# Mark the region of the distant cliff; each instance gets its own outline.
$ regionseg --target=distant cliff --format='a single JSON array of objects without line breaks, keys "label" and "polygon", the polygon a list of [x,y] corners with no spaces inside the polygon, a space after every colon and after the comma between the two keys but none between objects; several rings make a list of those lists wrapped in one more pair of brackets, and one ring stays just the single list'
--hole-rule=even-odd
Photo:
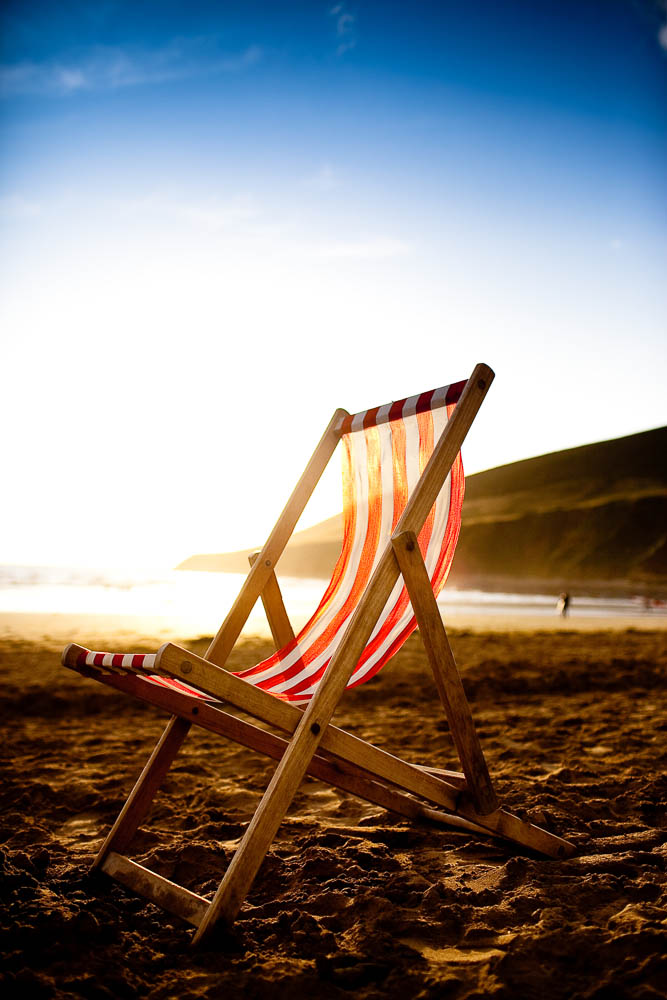
[{"label": "distant cliff", "polygon": [[[621,438],[562,451],[495,468],[467,478],[462,530],[450,580],[458,585],[527,588],[533,589],[543,583],[573,586],[578,583],[625,584],[639,588],[667,585],[667,426]],[[328,577],[340,550],[342,517],[338,515],[295,535],[280,560],[277,571],[285,576]],[[177,568],[244,573],[248,569],[248,551],[190,557]]]}]

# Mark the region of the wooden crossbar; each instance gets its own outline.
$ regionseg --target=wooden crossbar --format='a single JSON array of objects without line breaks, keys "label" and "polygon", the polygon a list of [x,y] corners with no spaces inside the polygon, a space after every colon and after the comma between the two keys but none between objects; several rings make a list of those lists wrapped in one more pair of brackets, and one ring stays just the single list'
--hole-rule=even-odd
[{"label": "wooden crossbar", "polygon": [[[531,849],[553,857],[564,857],[572,854],[572,845],[561,838],[528,823],[502,809],[481,817],[467,797],[464,777],[460,773],[434,768],[415,768],[427,775],[447,778],[446,784],[455,783],[460,787],[455,812],[449,813],[431,809],[383,784],[383,780],[403,790],[437,803],[440,794],[431,795],[402,784],[397,772],[385,779],[345,758],[322,756],[323,746],[310,762],[307,774],[411,819],[427,819],[494,836],[506,837]],[[72,662],[71,667],[88,676],[92,676],[111,687],[134,695],[166,711],[185,716],[198,726],[210,730],[275,759],[280,759],[289,745],[287,741],[226,713],[202,700],[153,683],[139,676],[106,674],[95,668],[76,666]],[[372,745],[353,737],[354,743],[360,743],[384,756],[397,760]],[[114,826],[106,842],[107,849],[118,849],[118,842],[113,841]],[[149,771],[153,756],[144,770]]]},{"label": "wooden crossbar", "polygon": [[[216,698],[225,701],[267,723],[292,734],[303,724],[305,713],[294,705],[287,703],[216,666],[175,644],[167,643],[158,650],[154,671],[183,681]],[[327,725],[318,743],[322,748],[339,757],[363,768],[375,777],[392,782],[442,807],[455,810],[459,794],[459,789],[411,764],[333,725]]]},{"label": "wooden crossbar", "polygon": [[195,927],[199,927],[210,905],[209,901],[116,852],[109,852],[100,868],[117,881],[148,899],[155,904],[185,920]]},{"label": "wooden crossbar", "polygon": [[[203,692],[249,713],[260,720],[293,735],[305,715],[300,709],[269,694],[187,650],[168,642],[159,649],[152,672],[183,681]],[[392,783],[442,808],[455,811],[461,792],[460,788],[361,739],[333,726],[329,726],[321,742],[322,749],[362,769],[371,777]],[[76,664],[82,648],[72,644],[67,652],[67,664],[84,673]]]},{"label": "wooden crossbar", "polygon": [[[182,692],[155,684],[139,676],[97,673],[89,668],[80,668],[80,672],[96,679],[114,689],[131,695],[184,719],[188,727],[192,723],[276,760],[280,759],[288,745],[288,741],[223,711],[219,708]],[[468,821],[458,823],[455,815],[434,810],[413,798],[378,780],[376,776],[351,762],[317,753],[310,763],[307,774],[342,790],[411,819],[426,819],[482,832],[486,831]],[[123,850],[130,844],[124,828],[124,847],[120,849],[115,824],[100,852],[99,865],[110,849]],[[465,782],[464,775],[454,772],[442,772],[451,780]],[[132,832],[136,832],[140,818]]]}]

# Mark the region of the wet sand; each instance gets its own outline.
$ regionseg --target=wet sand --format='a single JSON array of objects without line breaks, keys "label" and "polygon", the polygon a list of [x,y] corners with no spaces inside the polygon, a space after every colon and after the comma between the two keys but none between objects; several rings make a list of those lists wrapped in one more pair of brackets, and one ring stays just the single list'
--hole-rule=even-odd
[{"label": "wet sand", "polygon": [[[231,935],[223,936],[203,951],[190,949],[190,928],[103,877],[90,878],[87,868],[164,725],[159,712],[60,667],[57,637],[12,638],[6,629],[2,643],[1,852],[2,995],[7,997],[164,998],[401,997],[642,998],[665,996],[667,943],[665,801],[667,635],[664,631],[565,629],[552,622],[552,630],[483,632],[471,627],[452,632],[452,642],[498,791],[507,807],[573,841],[577,854],[566,862],[544,859],[497,840],[425,823],[416,825],[313,780],[305,780]],[[212,893],[276,765],[204,732],[191,732],[129,855],[204,896]],[[336,723],[418,763],[458,767],[419,638],[414,636],[377,679],[345,696]],[[93,648],[121,648],[129,626],[86,635]],[[234,652],[234,669],[269,652],[268,642],[249,639]],[[150,651],[165,638],[136,638],[127,648]],[[205,641],[188,643],[201,653]]]}]

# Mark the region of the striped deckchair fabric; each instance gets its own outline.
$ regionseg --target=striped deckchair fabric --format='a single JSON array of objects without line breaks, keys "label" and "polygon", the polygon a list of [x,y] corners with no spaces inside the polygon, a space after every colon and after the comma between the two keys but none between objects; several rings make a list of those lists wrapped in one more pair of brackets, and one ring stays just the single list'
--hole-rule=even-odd
[{"label": "striped deckchair fabric", "polygon": [[[342,638],[348,622],[423,471],[466,383],[461,382],[346,417],[342,424],[343,545],[330,582],[314,614],[294,640],[265,661],[239,673],[243,679],[286,700],[298,703],[309,702]],[[459,455],[418,538],[433,590],[437,597],[448,577],[459,533],[464,489],[463,465]],[[382,668],[417,627],[405,586],[400,577],[347,686],[352,687],[367,681]]]},{"label": "striped deckchair fabric", "polygon": [[[465,386],[464,381],[347,416],[341,424],[343,497],[343,545],[329,584],[317,609],[295,639],[264,661],[236,675],[286,701],[302,704],[310,700],[342,639],[349,620],[432,453]],[[459,534],[465,479],[459,454],[418,537],[434,595],[438,595],[447,580]],[[416,621],[405,586],[400,576],[347,686],[358,686],[373,677],[391,658],[416,628]],[[156,654],[113,654],[86,650],[80,665],[150,671]],[[177,680],[151,675],[153,682],[198,695],[197,690]]]}]

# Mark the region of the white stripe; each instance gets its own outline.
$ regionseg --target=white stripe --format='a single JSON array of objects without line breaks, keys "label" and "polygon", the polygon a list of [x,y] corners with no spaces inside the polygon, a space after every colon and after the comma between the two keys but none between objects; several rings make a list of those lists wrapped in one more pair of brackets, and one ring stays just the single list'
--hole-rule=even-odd
[{"label": "white stripe", "polygon": [[376,429],[380,438],[382,504],[379,537],[371,573],[374,571],[391,537],[392,529],[394,501],[394,487],[392,441],[391,426],[386,423]]},{"label": "white stripe", "polygon": [[402,413],[403,418],[414,415],[416,411],[417,404],[421,394],[417,394],[407,398],[403,406]]},{"label": "white stripe", "polygon": [[435,389],[432,396],[431,407],[433,407],[445,405],[447,394],[451,386],[447,385]]},{"label": "white stripe", "polygon": [[[419,458],[420,445],[418,420],[413,413],[411,419],[404,419],[405,435],[407,485],[408,491],[408,500],[411,496],[420,477]],[[406,401],[406,407],[410,401]],[[413,400],[418,397],[412,397]]]}]

